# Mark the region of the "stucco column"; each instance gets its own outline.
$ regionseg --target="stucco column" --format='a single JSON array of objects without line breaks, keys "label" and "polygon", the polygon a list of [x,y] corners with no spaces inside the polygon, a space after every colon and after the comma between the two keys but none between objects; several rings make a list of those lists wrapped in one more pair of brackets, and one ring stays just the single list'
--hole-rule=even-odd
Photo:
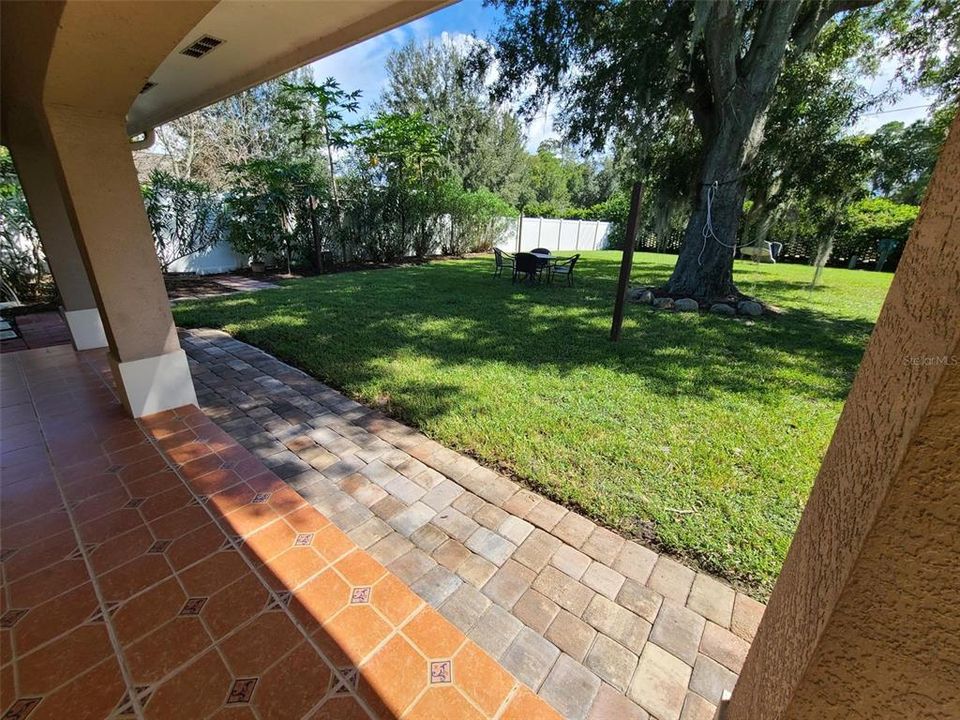
[{"label": "stucco column", "polygon": [[57,180],[55,161],[41,139],[35,118],[15,117],[9,121],[10,126],[8,134],[11,152],[48,264],[53,275],[62,301],[63,315],[69,328],[75,349],[82,350],[105,347],[108,343],[92,289],[70,223]]},{"label": "stucco column", "polygon": [[960,718],[960,201],[960,115],[942,151],[926,197],[779,578],[724,717],[728,720]]},{"label": "stucco column", "polygon": [[46,122],[68,216],[97,299],[109,344],[115,379],[128,410],[136,417],[187,404],[197,404],[185,353],[180,347],[142,199],[122,116],[84,112],[64,106],[45,107]]}]

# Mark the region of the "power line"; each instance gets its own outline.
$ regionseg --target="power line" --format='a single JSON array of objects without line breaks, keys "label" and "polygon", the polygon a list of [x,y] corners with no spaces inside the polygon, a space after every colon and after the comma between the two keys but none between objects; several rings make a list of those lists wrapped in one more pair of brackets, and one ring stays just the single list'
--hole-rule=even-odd
[{"label": "power line", "polygon": [[935,104],[933,103],[919,105],[899,108],[893,108],[886,110],[882,110],[869,113],[863,113],[862,116],[872,116],[882,114],[892,113],[931,107]]}]

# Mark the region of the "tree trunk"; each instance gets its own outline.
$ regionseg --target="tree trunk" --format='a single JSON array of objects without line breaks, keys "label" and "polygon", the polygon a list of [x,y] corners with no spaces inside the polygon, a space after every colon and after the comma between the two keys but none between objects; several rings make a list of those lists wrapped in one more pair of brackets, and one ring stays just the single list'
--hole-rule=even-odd
[{"label": "tree trunk", "polygon": [[338,188],[335,175],[335,171],[328,123],[325,116],[323,123],[324,132],[328,158],[328,163],[331,185],[331,195],[335,209],[335,222],[339,231],[341,220],[341,209]]},{"label": "tree trunk", "polygon": [[[743,122],[737,123],[730,117],[720,122],[721,134],[708,139],[699,175],[699,188],[692,215],[688,222],[680,255],[667,286],[668,292],[706,300],[738,294],[732,276],[734,255],[742,212],[744,192],[740,175],[747,156],[753,118],[748,109],[742,107]],[[710,204],[711,229],[705,230],[708,218],[708,200]]]},{"label": "tree trunk", "polygon": [[322,237],[319,229],[318,220],[316,214],[316,198],[311,195],[308,199],[308,204],[310,215],[310,219],[311,233],[315,252],[316,262],[318,272],[322,274],[324,272],[322,248]]}]

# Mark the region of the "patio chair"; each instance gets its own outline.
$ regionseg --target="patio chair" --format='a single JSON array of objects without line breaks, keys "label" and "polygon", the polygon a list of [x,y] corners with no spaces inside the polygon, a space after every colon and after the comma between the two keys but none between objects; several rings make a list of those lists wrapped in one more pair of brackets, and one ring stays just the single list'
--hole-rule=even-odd
[{"label": "patio chair", "polygon": [[522,275],[532,284],[539,278],[542,272],[542,266],[539,258],[531,253],[521,252],[514,257],[514,263],[513,282],[516,282],[518,278]]},{"label": "patio chair", "polygon": [[572,286],[572,277],[575,266],[581,254],[577,254],[572,257],[556,261],[549,269],[548,282],[552,282],[554,275],[566,276],[568,286]]},{"label": "patio chair", "polygon": [[494,248],[495,262],[495,270],[494,277],[501,277],[504,267],[509,267],[513,272],[515,261],[514,256],[511,254],[503,251],[498,248]]},{"label": "patio chair", "polygon": [[[548,268],[551,261],[551,259],[547,258],[537,255],[538,265],[539,263],[540,271],[542,272],[544,268]],[[536,254],[540,253],[548,255],[552,255],[551,251],[547,248],[536,248],[529,252]],[[548,271],[549,274],[549,268]]]}]

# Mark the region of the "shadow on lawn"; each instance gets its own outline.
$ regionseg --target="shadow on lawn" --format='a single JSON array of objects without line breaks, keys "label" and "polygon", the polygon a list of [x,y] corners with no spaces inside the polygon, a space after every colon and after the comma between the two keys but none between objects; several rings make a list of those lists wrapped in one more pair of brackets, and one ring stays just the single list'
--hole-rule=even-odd
[{"label": "shadow on lawn", "polygon": [[[592,365],[630,374],[652,391],[665,396],[691,395],[708,398],[722,391],[775,400],[780,388],[817,398],[845,399],[874,323],[863,320],[838,319],[811,309],[789,309],[780,317],[748,323],[730,318],[656,312],[646,306],[629,306],[622,342],[610,344],[608,336],[618,262],[590,257],[577,267],[574,287],[512,284],[509,277],[493,278],[488,261],[470,260],[408,267],[389,272],[363,272],[293,281],[280,289],[179,305],[175,311],[179,323],[188,326],[233,326],[238,337],[250,341],[322,378],[319,357],[311,362],[311,355],[332,352],[351,366],[340,371],[349,384],[358,384],[385,374],[385,360],[403,353],[427,358],[441,366],[499,363],[549,370],[561,375]],[[637,260],[633,278],[651,284],[666,281],[664,266]],[[449,386],[402,389],[438,398],[430,410],[442,414],[447,406],[440,398],[459,389]],[[753,287],[796,289],[801,283],[759,281]]]}]

